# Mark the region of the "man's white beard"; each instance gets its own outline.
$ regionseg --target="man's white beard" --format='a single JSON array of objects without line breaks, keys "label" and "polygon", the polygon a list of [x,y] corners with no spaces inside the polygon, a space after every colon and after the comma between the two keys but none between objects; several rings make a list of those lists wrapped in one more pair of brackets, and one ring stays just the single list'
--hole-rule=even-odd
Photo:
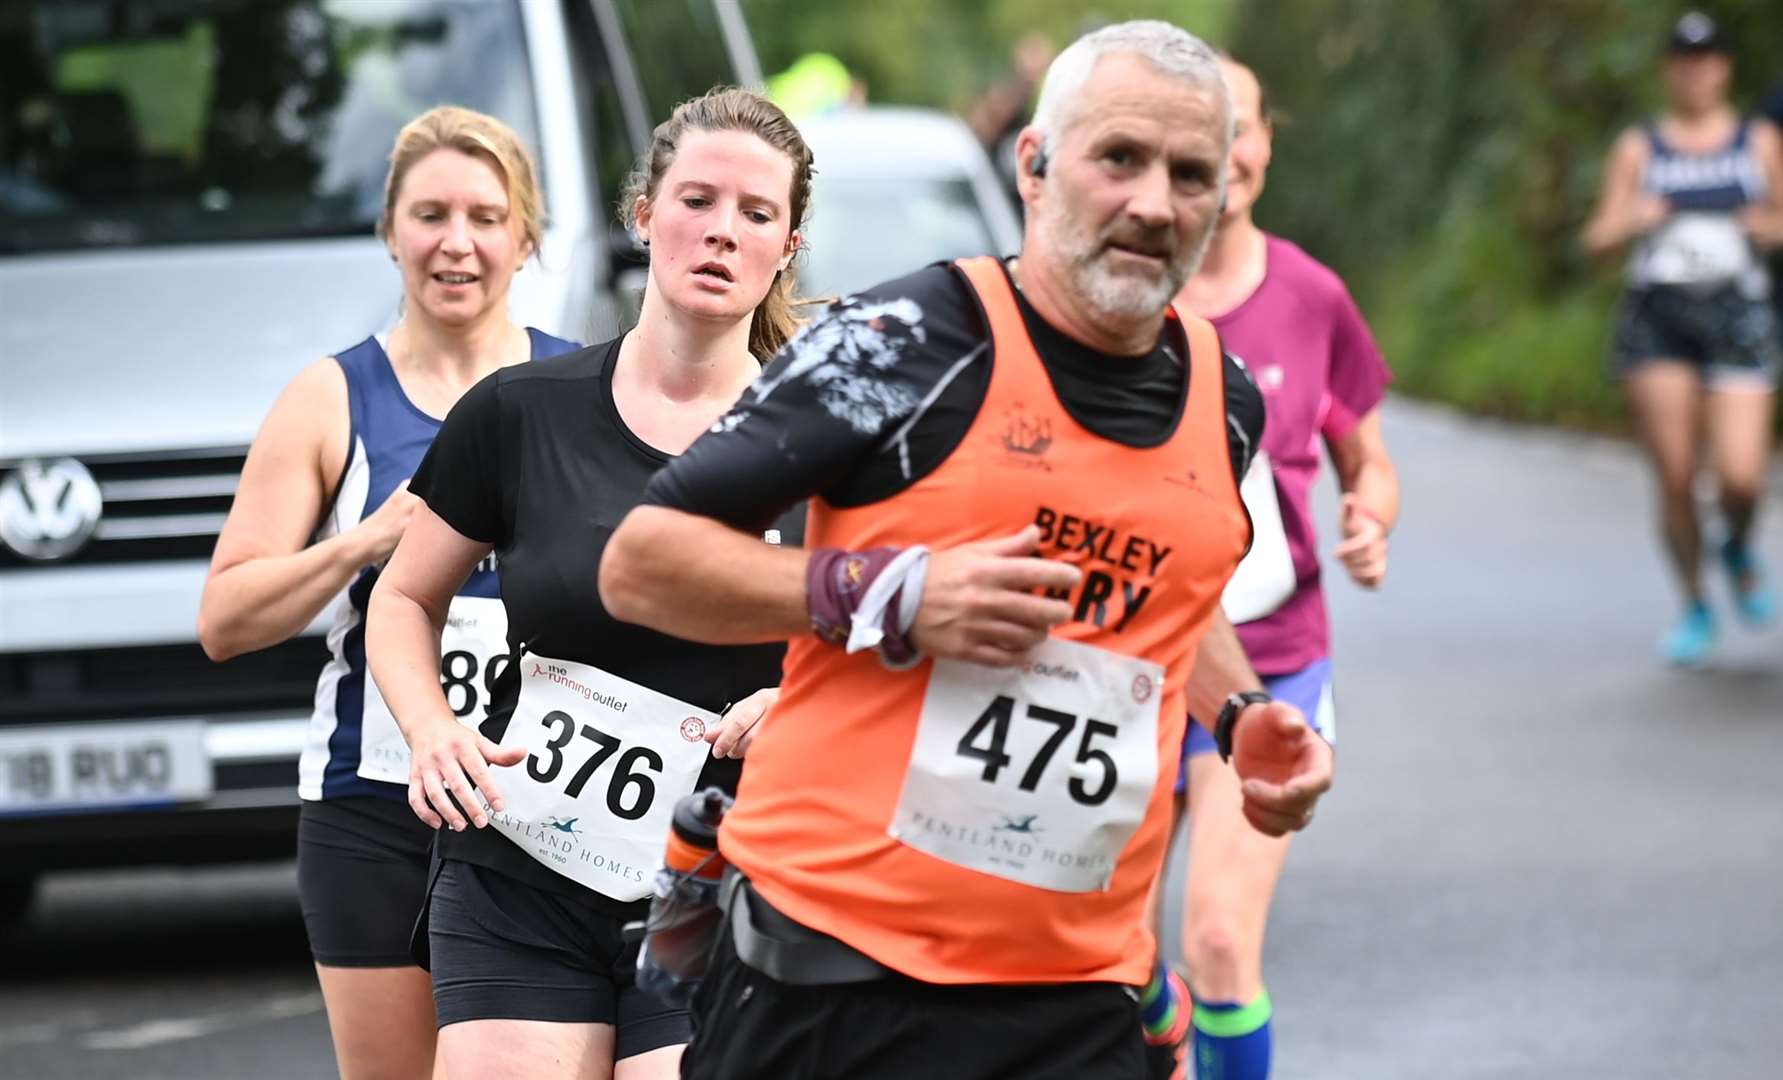
[{"label": "man's white beard", "polygon": [[1159,316],[1199,265],[1209,246],[1215,231],[1211,223],[1194,250],[1166,262],[1163,272],[1153,277],[1141,271],[1126,274],[1112,269],[1102,235],[1087,235],[1074,229],[1059,199],[1049,200],[1041,212],[1040,232],[1060,256],[1069,274],[1070,283],[1096,314],[1112,319],[1127,321]]}]

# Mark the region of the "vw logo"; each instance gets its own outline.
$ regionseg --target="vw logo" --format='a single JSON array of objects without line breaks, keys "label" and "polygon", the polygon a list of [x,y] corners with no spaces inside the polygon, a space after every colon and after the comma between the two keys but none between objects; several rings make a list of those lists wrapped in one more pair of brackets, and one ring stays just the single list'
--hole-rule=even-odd
[{"label": "vw logo", "polygon": [[25,558],[40,561],[53,561],[65,558],[79,550],[93,534],[102,513],[102,498],[98,485],[82,463],[70,458],[24,461],[0,478],[0,543]]}]

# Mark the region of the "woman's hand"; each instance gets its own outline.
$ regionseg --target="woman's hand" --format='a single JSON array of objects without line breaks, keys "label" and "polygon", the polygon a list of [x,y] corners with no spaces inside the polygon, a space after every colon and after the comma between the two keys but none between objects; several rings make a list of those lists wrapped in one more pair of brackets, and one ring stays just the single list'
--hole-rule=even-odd
[{"label": "woman's hand", "polygon": [[499,811],[504,807],[501,793],[490,777],[489,765],[506,766],[516,765],[526,757],[524,748],[503,748],[449,714],[413,727],[408,736],[412,759],[407,801],[418,818],[436,830],[444,824],[458,832],[467,828],[466,813],[477,828],[487,827],[488,819],[483,804],[473,793],[480,791],[491,809]]},{"label": "woman's hand", "polygon": [[396,548],[421,501],[409,491],[409,482],[405,480],[395,488],[378,509],[354,527],[365,542],[369,564],[382,565]]},{"label": "woman's hand", "polygon": [[1661,197],[1644,192],[1630,203],[1625,225],[1626,233],[1630,238],[1644,236],[1660,226],[1672,214],[1672,209],[1668,201]]},{"label": "woman's hand", "polygon": [[712,744],[712,757],[739,759],[744,757],[754,740],[759,725],[778,698],[780,691],[779,686],[759,690],[736,704],[724,713],[722,726],[706,732],[705,739]]}]

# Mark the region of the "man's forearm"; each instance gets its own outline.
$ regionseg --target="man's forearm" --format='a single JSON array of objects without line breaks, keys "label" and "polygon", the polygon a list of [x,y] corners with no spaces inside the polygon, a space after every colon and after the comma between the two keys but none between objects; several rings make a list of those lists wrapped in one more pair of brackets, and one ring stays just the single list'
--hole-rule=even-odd
[{"label": "man's forearm", "polygon": [[811,631],[806,602],[806,552],[764,543],[760,538],[705,517],[663,507],[646,505],[632,509],[607,544],[600,568],[598,585],[603,604],[615,617],[688,640],[714,644],[742,644],[791,639]]},{"label": "man's forearm", "polygon": [[1261,682],[1253,669],[1232,625],[1223,612],[1216,609],[1212,622],[1200,645],[1187,687],[1188,708],[1191,716],[1210,731],[1221,707],[1232,693],[1261,689]]}]

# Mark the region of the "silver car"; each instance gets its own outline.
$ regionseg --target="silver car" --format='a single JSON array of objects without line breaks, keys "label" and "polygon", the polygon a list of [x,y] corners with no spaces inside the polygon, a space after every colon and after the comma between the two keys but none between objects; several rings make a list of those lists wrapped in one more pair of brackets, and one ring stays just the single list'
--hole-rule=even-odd
[{"label": "silver car", "polygon": [[801,289],[808,295],[844,294],[907,274],[933,262],[983,254],[1012,255],[1020,248],[1021,224],[989,160],[966,124],[949,114],[918,108],[878,106],[840,109],[798,122],[813,153],[816,172]]}]

